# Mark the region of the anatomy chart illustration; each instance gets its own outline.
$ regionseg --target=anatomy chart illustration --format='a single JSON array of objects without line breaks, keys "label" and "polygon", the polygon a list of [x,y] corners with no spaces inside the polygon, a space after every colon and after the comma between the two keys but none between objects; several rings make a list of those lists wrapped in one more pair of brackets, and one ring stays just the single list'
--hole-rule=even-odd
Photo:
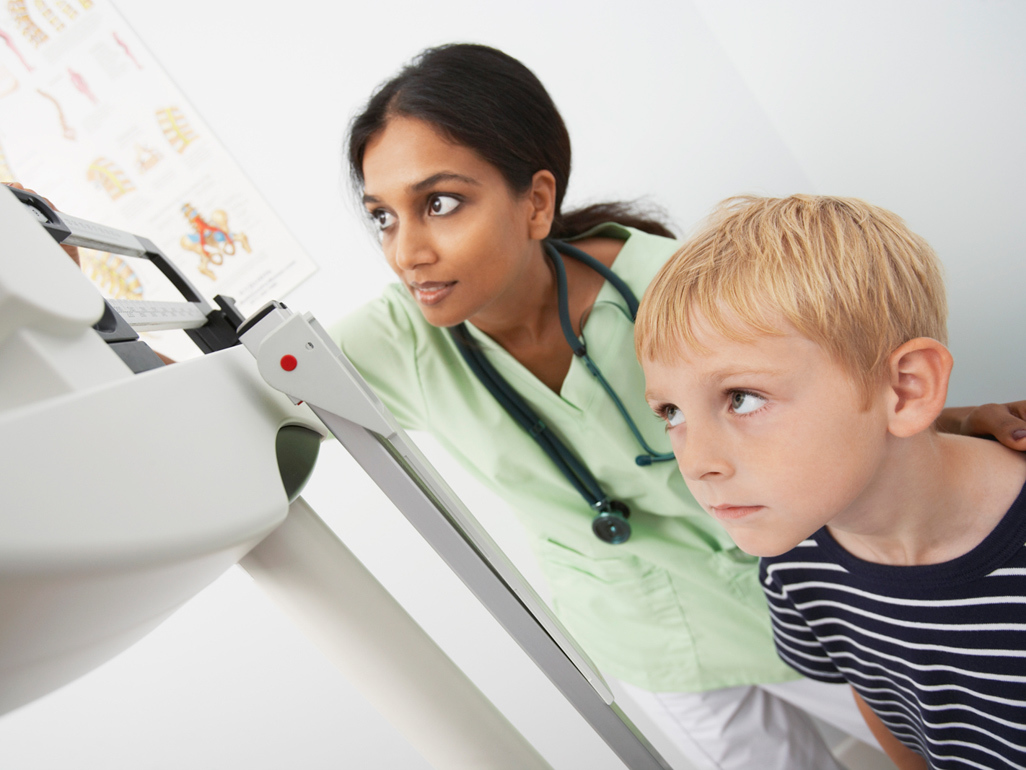
[{"label": "anatomy chart illustration", "polygon": [[[17,181],[44,194],[65,211],[149,238],[193,280],[201,284],[216,280],[217,292],[234,297],[244,314],[288,292],[317,269],[202,119],[113,6],[110,0],[0,0],[0,181]],[[154,301],[179,299],[172,285],[153,284],[145,267],[93,255],[82,266],[108,292],[134,287]],[[195,346],[188,346],[179,354],[189,356]],[[164,349],[174,358],[180,351]]]},{"label": "anatomy chart illustration", "polygon": [[112,32],[112,36],[117,45],[121,48],[126,56],[130,59],[137,69],[142,69],[142,66],[137,59],[136,59],[128,45],[119,37],[116,31]]},{"label": "anatomy chart illustration", "polygon": [[33,67],[29,63],[22,54],[17,45],[13,37],[2,29],[0,29],[0,40],[3,40],[7,47],[28,71],[32,71]]},{"label": "anatomy chart illustration", "polygon": [[162,155],[151,147],[145,146],[140,144],[136,144],[135,149],[136,166],[141,173],[145,173],[155,167],[162,159]]},{"label": "anatomy chart illustration", "polygon": [[156,117],[165,138],[178,154],[184,153],[188,146],[198,138],[197,134],[193,131],[181,110],[177,107],[168,107],[156,111]]},{"label": "anatomy chart illustration", "polygon": [[182,237],[180,243],[183,248],[197,254],[201,260],[198,268],[201,273],[212,280],[216,280],[217,276],[211,267],[222,265],[224,257],[235,255],[237,242],[246,252],[252,251],[246,233],[229,231],[227,213],[222,210],[215,210],[205,219],[191,204],[187,203],[182,206],[183,214],[192,228],[192,232]]},{"label": "anatomy chart illustration", "polygon": [[117,299],[140,300],[144,298],[143,286],[139,278],[126,259],[113,254],[83,248],[79,250],[82,270],[100,289],[106,297]]},{"label": "anatomy chart illustration", "polygon": [[76,137],[76,133],[73,127],[69,123],[66,118],[65,113],[59,101],[51,94],[46,92],[41,89],[37,89],[38,94],[53,104],[57,114],[64,138],[73,141]]},{"label": "anatomy chart illustration", "polygon": [[10,13],[21,34],[36,48],[48,40],[48,36],[29,14],[24,0],[8,0],[7,6]]},{"label": "anatomy chart illustration", "polygon": [[87,171],[87,179],[98,184],[113,201],[127,193],[133,191],[135,187],[123,171],[114,163],[101,157],[95,159],[90,165]]},{"label": "anatomy chart illustration", "polygon": [[73,70],[69,67],[67,71],[70,79],[76,90],[85,95],[89,100],[95,104],[99,101],[92,91],[87,83],[81,74]]}]

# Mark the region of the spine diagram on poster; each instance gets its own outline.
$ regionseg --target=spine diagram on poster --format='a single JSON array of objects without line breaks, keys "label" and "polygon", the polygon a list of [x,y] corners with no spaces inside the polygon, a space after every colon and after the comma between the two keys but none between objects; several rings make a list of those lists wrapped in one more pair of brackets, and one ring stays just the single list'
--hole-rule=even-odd
[{"label": "spine diagram on poster", "polygon": [[34,21],[30,16],[26,7],[24,0],[8,0],[8,9],[21,33],[33,46],[37,48],[48,40],[48,36]]},{"label": "spine diagram on poster", "polygon": [[52,102],[57,111],[61,126],[63,135],[67,140],[75,140],[76,136],[76,132],[67,121],[63,110],[59,102],[50,94],[38,88],[37,92],[43,97]]},{"label": "spine diagram on poster", "polygon": [[117,165],[103,157],[99,157],[91,163],[87,171],[87,179],[98,184],[109,196],[111,200],[116,200],[123,195],[136,189],[132,182],[127,176]]},{"label": "spine diagram on poster", "polygon": [[56,5],[69,20],[74,20],[78,15],[77,11],[65,0],[56,0]]},{"label": "spine diagram on poster", "polygon": [[14,54],[29,73],[34,69],[28,61],[24,57],[16,45],[14,40],[11,35],[10,35],[0,28],[0,38]]},{"label": "spine diagram on poster", "polygon": [[[25,0],[7,0],[8,10],[20,32],[37,49],[49,39],[48,35],[32,18],[27,8]],[[54,31],[58,33],[64,30],[66,26],[60,15],[55,12],[45,0],[33,0],[33,6]],[[55,0],[56,6],[68,21],[73,21],[79,16],[79,12],[66,0]],[[92,0],[78,0],[83,11],[91,8],[93,4]],[[8,46],[14,49],[13,45],[6,35],[0,32]],[[24,58],[21,63],[25,64]]]},{"label": "spine diagram on poster", "polygon": [[106,296],[117,299],[140,300],[144,298],[141,281],[126,261],[120,257],[109,253],[80,248],[80,259],[82,269],[92,282],[97,285]]},{"label": "spine diagram on poster", "polygon": [[45,0],[34,0],[34,6],[43,16],[56,32],[61,32],[64,28],[64,23],[50,7],[46,4]]},{"label": "spine diagram on poster", "polygon": [[155,111],[158,123],[165,137],[171,146],[180,154],[184,153],[188,146],[199,138],[189,125],[180,109],[175,106],[164,108]]}]

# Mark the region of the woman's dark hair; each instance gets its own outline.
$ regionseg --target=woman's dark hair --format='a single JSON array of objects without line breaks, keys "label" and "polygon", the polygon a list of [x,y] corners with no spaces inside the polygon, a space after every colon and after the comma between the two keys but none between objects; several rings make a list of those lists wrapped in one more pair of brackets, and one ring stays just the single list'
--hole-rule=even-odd
[{"label": "woman's dark hair", "polygon": [[551,237],[568,237],[580,234],[603,222],[613,221],[651,233],[674,237],[662,218],[633,204],[619,202],[594,204],[566,214],[560,213],[571,170],[571,150],[569,136],[558,110],[538,78],[519,61],[494,48],[472,44],[451,44],[425,50],[395,76],[381,86],[371,97],[365,109],[351,121],[348,140],[348,157],[352,182],[358,191],[364,186],[363,163],[366,144],[383,129],[391,117],[402,116],[426,121],[455,143],[470,148],[500,171],[512,191],[520,195],[529,188],[535,172],[548,169],[556,179],[555,217]]}]

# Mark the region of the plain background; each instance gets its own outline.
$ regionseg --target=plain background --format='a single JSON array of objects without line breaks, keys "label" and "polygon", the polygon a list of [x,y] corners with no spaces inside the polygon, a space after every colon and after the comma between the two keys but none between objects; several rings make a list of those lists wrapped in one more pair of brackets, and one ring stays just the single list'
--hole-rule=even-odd
[{"label": "plain background", "polygon": [[[949,404],[1021,399],[1026,391],[1022,180],[1026,171],[1026,6],[1016,2],[931,0],[864,0],[856,5],[805,0],[639,0],[635,2],[424,2],[251,4],[228,0],[181,0],[173,5],[121,0],[115,4],[321,269],[287,299],[327,323],[376,295],[390,277],[346,186],[342,157],[343,128],[374,87],[424,46],[452,41],[491,43],[526,62],[549,88],[570,129],[575,155],[568,204],[643,197],[664,207],[682,234],[731,194],[813,192],[857,196],[894,210],[934,246],[946,268],[950,305],[950,343],[956,362]],[[173,768],[419,768],[427,766],[254,588],[234,569],[134,649],[63,690],[0,719],[0,767],[31,770]],[[359,556],[557,769],[620,768],[619,763],[335,446],[327,444],[306,496]],[[537,572],[509,514],[425,441],[426,452],[532,579]]]}]

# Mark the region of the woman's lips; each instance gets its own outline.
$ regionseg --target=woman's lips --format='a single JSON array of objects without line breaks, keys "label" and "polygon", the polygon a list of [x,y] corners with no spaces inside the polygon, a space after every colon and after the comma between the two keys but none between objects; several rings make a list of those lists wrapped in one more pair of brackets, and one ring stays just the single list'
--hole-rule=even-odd
[{"label": "woman's lips", "polygon": [[727,520],[735,520],[743,518],[763,509],[764,506],[743,506],[726,504],[722,505],[711,506],[710,509],[716,519]]},{"label": "woman's lips", "polygon": [[414,282],[408,284],[409,289],[419,303],[423,305],[433,305],[438,303],[445,299],[452,291],[456,284],[455,280],[450,282],[424,282],[420,283]]}]

